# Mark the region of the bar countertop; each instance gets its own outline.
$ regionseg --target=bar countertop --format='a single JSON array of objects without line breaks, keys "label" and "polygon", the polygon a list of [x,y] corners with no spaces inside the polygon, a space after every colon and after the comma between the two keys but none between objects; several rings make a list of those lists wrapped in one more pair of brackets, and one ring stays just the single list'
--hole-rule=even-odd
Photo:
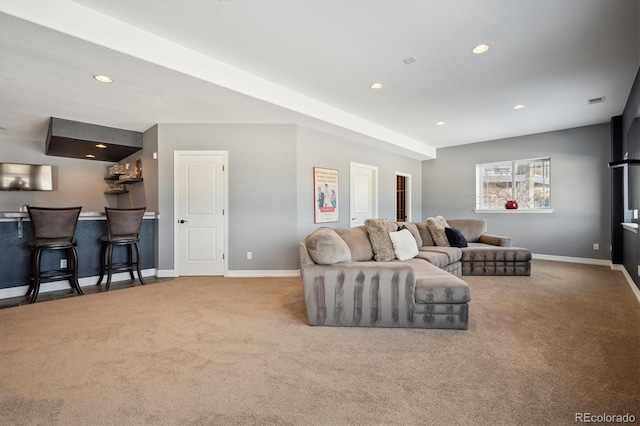
[{"label": "bar countertop", "polygon": [[[14,220],[21,219],[29,220],[29,216],[27,212],[13,211],[0,211],[0,221],[10,221]],[[80,220],[99,220],[103,219],[106,220],[106,214],[103,212],[80,212]],[[151,219],[158,218],[158,215],[154,212],[145,212],[144,219]]]}]

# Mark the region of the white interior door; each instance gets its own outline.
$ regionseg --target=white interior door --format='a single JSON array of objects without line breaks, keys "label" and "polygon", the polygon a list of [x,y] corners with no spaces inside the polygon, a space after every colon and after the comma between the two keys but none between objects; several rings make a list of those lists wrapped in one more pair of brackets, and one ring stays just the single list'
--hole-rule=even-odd
[{"label": "white interior door", "polygon": [[225,175],[226,153],[194,151],[177,151],[175,157],[176,183],[175,187],[176,207],[176,252],[178,275],[225,275],[225,253],[226,227],[225,218],[226,188]]},{"label": "white interior door", "polygon": [[378,182],[378,171],[377,167],[351,162],[350,167],[350,227],[362,226],[367,218],[378,218],[378,212],[377,192]]}]

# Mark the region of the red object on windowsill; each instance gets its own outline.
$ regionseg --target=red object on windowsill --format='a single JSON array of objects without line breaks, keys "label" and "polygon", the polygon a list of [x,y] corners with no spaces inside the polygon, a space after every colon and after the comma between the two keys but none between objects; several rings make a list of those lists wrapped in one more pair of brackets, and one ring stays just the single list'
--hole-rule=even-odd
[{"label": "red object on windowsill", "polygon": [[518,209],[518,205],[517,201],[513,200],[508,200],[506,203],[505,208],[508,209]]}]

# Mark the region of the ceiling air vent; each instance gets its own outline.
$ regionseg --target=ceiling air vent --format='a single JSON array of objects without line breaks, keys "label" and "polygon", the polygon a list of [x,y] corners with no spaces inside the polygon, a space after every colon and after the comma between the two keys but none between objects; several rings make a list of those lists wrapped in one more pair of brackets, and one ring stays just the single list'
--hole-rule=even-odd
[{"label": "ceiling air vent", "polygon": [[590,105],[604,102],[605,100],[605,96],[601,96],[603,97],[599,97],[590,99],[587,100],[587,104]]}]

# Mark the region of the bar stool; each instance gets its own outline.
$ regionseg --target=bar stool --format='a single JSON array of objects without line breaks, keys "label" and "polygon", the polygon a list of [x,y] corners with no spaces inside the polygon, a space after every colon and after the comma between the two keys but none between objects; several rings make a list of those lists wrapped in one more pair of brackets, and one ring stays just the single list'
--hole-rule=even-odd
[{"label": "bar stool", "polygon": [[[136,270],[141,284],[145,284],[140,269],[140,261],[139,234],[142,221],[146,207],[141,208],[123,209],[105,208],[107,220],[108,234],[101,238],[101,263],[99,280],[96,285],[101,285],[105,272],[107,272],[107,279],[105,291],[109,289],[111,282],[113,272],[128,271],[132,280],[135,280],[133,271]],[[127,262],[113,263],[113,250],[114,246],[127,246]],[[135,248],[136,254],[136,259],[134,263],[132,249]]]},{"label": "bar stool", "polygon": [[[41,282],[63,279],[67,279],[79,295],[83,294],[78,282],[78,261],[76,249],[77,242],[74,236],[79,215],[82,207],[56,208],[34,207],[28,206],[28,213],[33,227],[34,239],[28,243],[31,253],[31,263],[30,286],[25,296],[31,295],[30,303],[34,303],[38,295]],[[67,267],[63,269],[41,271],[41,256],[44,250],[65,250],[67,255]]]}]

